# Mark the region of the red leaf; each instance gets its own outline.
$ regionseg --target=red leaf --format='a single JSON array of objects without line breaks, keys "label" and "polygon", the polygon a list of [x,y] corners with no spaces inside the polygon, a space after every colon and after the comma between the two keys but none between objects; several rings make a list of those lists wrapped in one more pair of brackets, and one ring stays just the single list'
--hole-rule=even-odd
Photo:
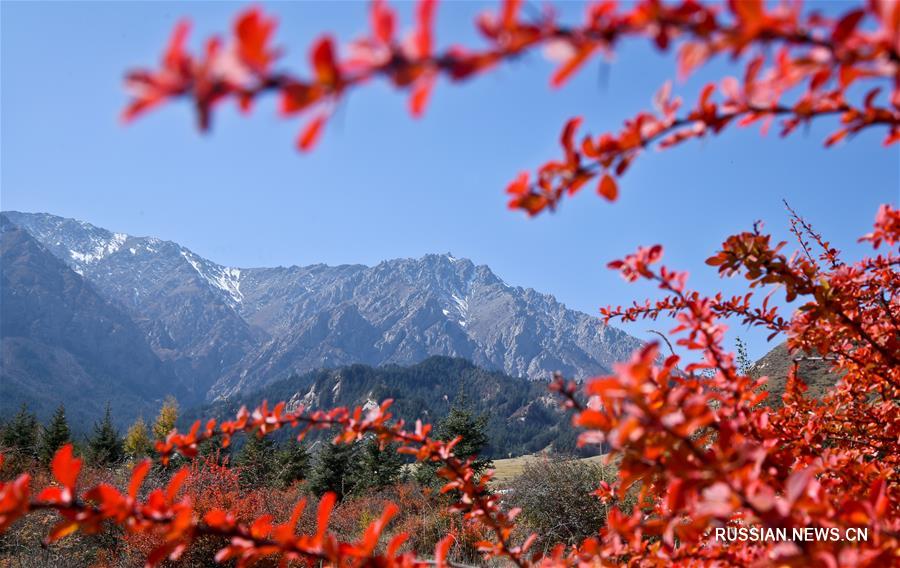
[{"label": "red leaf", "polygon": [[146,459],[133,468],[132,475],[129,487],[129,495],[132,499],[136,499],[139,490],[151,466],[151,461]]},{"label": "red leaf", "polygon": [[164,67],[173,70],[179,69],[184,62],[188,59],[184,51],[184,45],[187,39],[190,29],[190,24],[187,20],[182,20],[177,23],[163,57],[163,63]]},{"label": "red leaf", "polygon": [[336,502],[336,495],[332,492],[328,492],[322,496],[317,513],[317,526],[316,541],[321,542],[327,530],[331,514]]},{"label": "red leaf", "polygon": [[329,36],[323,36],[316,41],[313,46],[311,52],[311,61],[316,77],[318,83],[325,85],[332,85],[338,82],[339,74],[335,58],[333,39]]},{"label": "red leaf", "polygon": [[692,71],[704,63],[709,55],[709,50],[705,44],[697,42],[686,42],[681,47],[678,54],[677,76],[682,81],[688,78]]},{"label": "red leaf", "polygon": [[395,12],[387,6],[385,0],[373,0],[371,4],[370,16],[373,35],[378,41],[387,44],[391,43],[393,40],[395,25]]},{"label": "red leaf", "polygon": [[418,118],[422,116],[426,105],[434,85],[434,77],[430,76],[417,81],[413,87],[409,102],[410,106],[410,112],[414,118]]},{"label": "red leaf", "polygon": [[517,26],[518,19],[518,12],[522,3],[521,0],[504,0],[501,10],[501,23],[504,29],[511,29]]},{"label": "red leaf", "polygon": [[265,72],[277,54],[268,48],[269,41],[277,25],[276,19],[266,19],[259,8],[254,7],[247,10],[239,16],[235,24],[234,32],[237,39],[237,53],[242,61],[256,71]]},{"label": "red leaf", "polygon": [[263,515],[254,521],[250,528],[251,535],[256,539],[260,540],[265,538],[272,532],[272,515]]},{"label": "red leaf", "polygon": [[45,539],[45,543],[49,544],[53,543],[76,531],[79,526],[78,522],[69,520],[63,520],[56,524]]},{"label": "red leaf", "polygon": [[596,46],[592,45],[581,49],[571,58],[570,58],[555,71],[551,79],[551,86],[557,88],[562,86],[589,58],[593,52]]},{"label": "red leaf", "polygon": [[320,137],[321,131],[327,119],[327,115],[322,114],[318,116],[310,121],[298,137],[297,144],[298,149],[305,152],[311,150],[315,145]]},{"label": "red leaf", "polygon": [[433,25],[434,15],[437,4],[437,0],[420,0],[416,12],[417,28],[415,34],[415,40],[418,56],[424,58],[430,56],[433,48]]},{"label": "red leaf", "polygon": [[728,5],[742,25],[750,29],[751,31],[756,29],[761,24],[764,17],[764,11],[763,0],[730,0]]},{"label": "red leaf", "polygon": [[166,494],[167,499],[170,503],[174,501],[182,485],[186,479],[189,473],[189,471],[185,466],[176,472],[171,479],[167,487]]},{"label": "red leaf", "polygon": [[385,556],[390,559],[396,557],[399,551],[401,546],[408,540],[409,536],[407,533],[399,533],[393,537],[389,543],[385,552]]},{"label": "red leaf", "polygon": [[617,185],[614,179],[608,174],[604,174],[601,179],[597,189],[598,194],[610,201],[614,201],[617,199],[618,191]]},{"label": "red leaf", "polygon": [[447,559],[450,549],[455,540],[455,534],[450,533],[438,542],[435,548],[435,568],[445,568],[448,566]]},{"label": "red leaf", "polygon": [[560,142],[566,153],[567,162],[571,164],[575,161],[576,155],[574,144],[574,135],[582,121],[582,117],[574,117],[567,121],[562,132]]},{"label": "red leaf", "polygon": [[861,9],[857,9],[845,14],[835,25],[832,35],[832,41],[835,43],[842,43],[852,35],[859,23],[865,15],[865,11]]},{"label": "red leaf", "polygon": [[73,448],[72,444],[67,444],[56,452],[51,465],[52,472],[55,478],[66,488],[73,490],[80,472],[83,460],[73,457]]},{"label": "red leaf", "polygon": [[301,83],[291,83],[281,88],[280,111],[283,115],[290,115],[301,111],[318,101],[323,93],[323,89],[317,86],[308,85]]}]

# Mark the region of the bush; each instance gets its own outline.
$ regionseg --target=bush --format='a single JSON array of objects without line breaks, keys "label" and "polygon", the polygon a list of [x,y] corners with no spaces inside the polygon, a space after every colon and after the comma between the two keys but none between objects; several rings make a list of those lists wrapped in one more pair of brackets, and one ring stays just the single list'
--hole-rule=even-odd
[{"label": "bush", "polygon": [[520,476],[511,482],[504,499],[509,505],[521,508],[520,524],[538,535],[537,545],[547,550],[556,544],[577,545],[587,537],[597,534],[599,528],[605,524],[608,506],[593,495],[600,481],[612,482],[616,476],[614,467],[568,457],[544,457],[527,462]]}]

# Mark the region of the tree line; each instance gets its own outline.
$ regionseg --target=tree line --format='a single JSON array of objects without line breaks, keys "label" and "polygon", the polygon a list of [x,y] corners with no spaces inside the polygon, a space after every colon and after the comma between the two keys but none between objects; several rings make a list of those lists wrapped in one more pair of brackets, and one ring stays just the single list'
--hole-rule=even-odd
[{"label": "tree line", "polygon": [[[297,482],[306,481],[311,492],[319,496],[331,491],[340,497],[383,489],[401,482],[414,481],[422,485],[436,488],[440,485],[436,465],[427,462],[414,469],[408,466],[409,460],[399,453],[397,443],[384,444],[373,436],[350,444],[333,444],[324,439],[299,442],[292,437],[278,442],[271,437],[251,435],[237,448],[224,448],[220,442],[211,440],[200,445],[199,453],[209,461],[236,469],[242,485],[249,488],[288,487]],[[64,405],[60,404],[50,419],[43,425],[25,404],[0,430],[0,445],[7,460],[3,476],[27,470],[35,463],[47,468],[59,448],[71,443],[89,465],[100,468],[112,468],[154,456],[156,443],[163,442],[179,420],[179,405],[172,397],[165,400],[151,425],[140,415],[123,434],[115,425],[110,404],[87,436],[77,440],[69,426]],[[477,457],[488,444],[486,415],[475,416],[461,397],[437,427],[438,438],[450,441],[458,436],[462,438],[456,448],[458,455],[473,459],[473,469],[480,474],[493,465],[490,460]]]}]

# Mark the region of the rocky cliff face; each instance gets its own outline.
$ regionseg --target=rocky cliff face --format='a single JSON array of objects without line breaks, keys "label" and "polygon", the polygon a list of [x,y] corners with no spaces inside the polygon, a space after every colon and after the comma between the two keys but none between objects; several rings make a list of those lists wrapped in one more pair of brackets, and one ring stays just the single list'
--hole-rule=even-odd
[{"label": "rocky cliff face", "polygon": [[567,308],[551,296],[528,289],[510,286],[487,268],[448,254],[386,261],[372,267],[358,265],[261,268],[224,268],[173,242],[110,232],[82,222],[48,215],[9,212],[7,216],[129,314],[146,335],[158,356],[172,366],[187,389],[197,396],[220,398],[310,369],[360,363],[372,365],[415,363],[433,355],[463,357],[482,367],[541,381],[557,370],[577,379],[607,371],[613,362],[626,358],[640,342],[617,329],[603,325],[599,319]]},{"label": "rocky cliff face", "polygon": [[0,412],[7,414],[15,411],[20,404],[26,403],[43,418],[49,415],[60,402],[65,403],[70,420],[85,427],[101,414],[105,404],[147,412],[167,394],[185,395],[174,373],[155,354],[144,333],[123,310],[101,296],[94,286],[59,260],[29,234],[0,214],[0,288],[2,359],[0,363]]}]

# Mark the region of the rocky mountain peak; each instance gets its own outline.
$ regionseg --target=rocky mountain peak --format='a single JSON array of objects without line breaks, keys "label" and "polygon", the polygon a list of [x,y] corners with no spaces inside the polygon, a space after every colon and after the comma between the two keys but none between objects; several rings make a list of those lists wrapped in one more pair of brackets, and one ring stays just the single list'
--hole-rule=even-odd
[{"label": "rocky mountain peak", "polygon": [[10,220],[30,233],[61,260],[88,279],[104,297],[124,307],[145,332],[161,359],[170,363],[196,396],[220,397],[312,369],[358,363],[374,365],[415,363],[433,355],[463,357],[483,367],[534,380],[545,380],[556,370],[578,379],[608,371],[613,362],[627,357],[641,342],[593,317],[567,308],[550,295],[508,285],[488,267],[450,253],[386,260],[374,266],[322,264],[271,268],[241,268],[219,265],[174,242],[107,231],[83,222],[51,215],[9,212]]}]

